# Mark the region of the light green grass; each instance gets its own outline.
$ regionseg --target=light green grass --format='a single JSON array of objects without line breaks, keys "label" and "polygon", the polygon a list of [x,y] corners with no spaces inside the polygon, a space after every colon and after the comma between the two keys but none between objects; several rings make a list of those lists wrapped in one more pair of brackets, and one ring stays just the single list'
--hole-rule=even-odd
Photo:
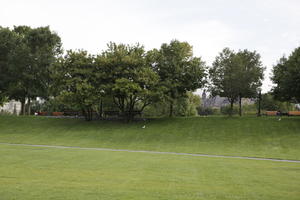
[{"label": "light green grass", "polygon": [[106,152],[90,150],[68,149],[57,149],[0,145],[0,200],[33,200],[37,199],[86,200],[94,199],[106,200],[225,200],[300,200],[300,165],[296,163],[284,163],[269,161],[261,161],[215,158],[204,158],[187,156],[167,155],[154,155],[143,153],[113,152]]},{"label": "light green grass", "polygon": [[[68,146],[97,147],[123,149],[146,150],[179,152],[245,156],[250,156],[270,158],[293,159],[300,160],[300,118],[284,118],[280,121],[274,117],[264,117],[260,118],[254,117],[236,117],[232,118],[224,117],[205,117],[162,119],[158,119],[145,122],[137,122],[129,124],[120,122],[102,121],[86,122],[80,119],[52,119],[40,117],[20,117],[0,116],[0,142],[34,144],[63,145]],[[141,127],[146,125],[145,130]]]}]

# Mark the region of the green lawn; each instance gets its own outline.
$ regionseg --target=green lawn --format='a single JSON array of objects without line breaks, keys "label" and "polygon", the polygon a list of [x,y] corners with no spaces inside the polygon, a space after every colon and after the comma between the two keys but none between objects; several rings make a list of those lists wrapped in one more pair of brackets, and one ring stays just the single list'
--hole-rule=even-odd
[{"label": "green lawn", "polygon": [[[229,158],[210,158],[176,155],[170,155],[124,152],[115,152],[77,149],[59,149],[39,147],[11,146],[0,143],[0,200],[32,200],[36,199],[55,200],[97,199],[102,200],[207,200],[300,200],[300,164],[269,161],[245,160]],[[145,122],[126,123],[103,121],[87,122],[77,119],[52,119],[40,117],[22,117],[0,116],[0,142],[7,143],[39,144],[90,147],[101,147],[121,149],[147,150],[215,154],[228,155],[251,156],[300,160],[300,118],[284,118],[280,121],[276,118],[265,118],[245,117],[241,118],[213,117],[180,118],[168,119],[158,119]]]},{"label": "green lawn", "polygon": [[57,149],[34,147],[28,147],[0,145],[0,200],[30,200],[41,199],[46,200],[50,199],[73,200],[89,199],[110,200],[236,200],[300,200],[300,165],[296,163],[285,163],[269,161],[242,160],[236,159],[210,158],[170,155],[157,155],[142,153],[114,152],[107,152],[91,150],[69,149]]},{"label": "green lawn", "polygon": [[[0,142],[34,144],[62,145],[69,146],[94,147],[125,149],[146,150],[197,153],[261,157],[270,158],[293,159],[300,160],[300,118],[283,118],[279,122],[278,118],[270,117],[264,117],[260,118],[254,117],[231,118],[223,117],[204,117],[186,118],[160,119],[144,122],[137,122],[129,124],[125,123],[104,121],[85,122],[84,120],[76,119],[52,119],[40,117],[18,117],[0,116]],[[141,128],[146,125],[145,129]]]}]

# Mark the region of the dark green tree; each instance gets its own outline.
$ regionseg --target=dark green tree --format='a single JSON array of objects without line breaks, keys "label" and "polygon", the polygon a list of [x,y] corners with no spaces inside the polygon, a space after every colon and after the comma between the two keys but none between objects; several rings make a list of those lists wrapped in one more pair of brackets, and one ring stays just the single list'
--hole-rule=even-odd
[{"label": "dark green tree", "polygon": [[259,54],[255,52],[251,52],[247,50],[240,51],[236,53],[228,48],[225,48],[216,58],[211,69],[210,69],[211,89],[213,95],[219,95],[222,97],[227,97],[230,103],[231,110],[233,109],[233,105],[235,101],[239,100],[239,114],[242,114],[241,102],[243,97],[249,98],[256,97],[257,91],[261,84],[263,78],[263,74],[264,68],[262,67]]},{"label": "dark green tree", "polygon": [[105,94],[111,96],[113,101],[120,111],[128,120],[132,120],[134,116],[134,111],[143,111],[145,107],[158,100],[161,92],[158,82],[159,78],[152,70],[150,64],[147,63],[146,57],[146,53],[143,46],[137,45],[132,46],[121,44],[110,43],[107,50],[97,57],[96,61],[96,65],[102,69],[104,79],[101,81],[105,82]]},{"label": "dark green tree", "polygon": [[[239,68],[241,61],[238,57],[235,56],[234,52],[229,49],[230,48],[225,48],[216,58],[214,62],[212,67],[209,71],[211,83],[210,86],[210,92],[211,90],[213,96],[219,95],[219,96],[223,97],[227,97],[230,103],[230,107],[231,111],[233,111],[233,106],[234,102],[239,99],[238,98],[240,93],[239,85],[238,85],[240,82],[239,78],[240,74],[236,72],[239,72]],[[229,113],[232,115],[232,112]]]},{"label": "dark green tree", "polygon": [[150,52],[148,58],[152,63],[151,65],[155,72],[159,75],[160,81],[160,85],[165,88],[164,93],[164,97],[169,103],[169,117],[173,116],[173,108],[175,101],[179,98],[184,96],[189,91],[193,91],[204,86],[206,74],[205,73],[205,63],[199,58],[193,56],[193,50],[191,45],[186,42],[181,42],[176,40],[172,40],[169,44],[164,43],[159,50],[154,49]]},{"label": "dark green tree", "polygon": [[92,120],[93,108],[94,106],[99,105],[101,98],[103,89],[95,83],[97,81],[97,75],[98,71],[94,63],[94,58],[85,51],[81,50],[79,51],[75,51],[69,50],[65,56],[58,59],[53,68],[52,69],[52,76],[53,80],[52,90],[52,94],[62,101],[65,104],[75,109],[80,109],[83,113],[87,121]]},{"label": "dark green tree", "polygon": [[55,33],[51,31],[49,27],[32,28],[27,26],[17,26],[12,31],[17,37],[17,43],[11,56],[12,61],[9,67],[9,72],[13,80],[10,81],[9,92],[9,98],[21,101],[22,105],[22,113],[25,114],[25,102],[28,101],[28,112],[30,115],[30,102],[37,97],[47,98],[49,95],[48,90],[51,80],[49,71],[51,66],[55,61],[57,57],[61,52],[61,41],[59,36]]},{"label": "dark green tree", "polygon": [[3,103],[4,99],[9,95],[8,90],[9,85],[13,80],[12,81],[13,75],[9,71],[13,59],[11,58],[13,57],[17,42],[17,35],[14,33],[8,28],[4,28],[0,27],[0,104]]},{"label": "dark green tree", "polygon": [[284,57],[281,58],[278,63],[274,66],[272,80],[275,85],[274,89],[273,87],[273,92],[276,99],[283,101],[293,101],[299,103],[300,101],[300,47],[297,47],[288,58]]},{"label": "dark green tree", "polygon": [[242,113],[242,98],[255,98],[257,95],[258,89],[261,87],[263,78],[264,78],[264,74],[263,73],[265,69],[266,68],[262,67],[262,63],[260,60],[260,56],[257,52],[253,51],[253,52],[246,50],[241,51],[241,50],[234,56],[237,56],[239,60],[238,64],[239,63],[238,71],[237,73],[241,74],[238,76],[239,80],[238,87],[239,85],[239,114],[241,117]]}]

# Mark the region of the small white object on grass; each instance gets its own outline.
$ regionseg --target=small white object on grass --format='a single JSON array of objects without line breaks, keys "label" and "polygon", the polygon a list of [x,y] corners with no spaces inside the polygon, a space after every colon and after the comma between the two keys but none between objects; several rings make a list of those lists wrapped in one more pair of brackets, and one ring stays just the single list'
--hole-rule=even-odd
[{"label": "small white object on grass", "polygon": [[142,128],[144,129],[146,127],[145,124]]},{"label": "small white object on grass", "polygon": [[281,121],[281,118],[279,118],[278,121]]}]

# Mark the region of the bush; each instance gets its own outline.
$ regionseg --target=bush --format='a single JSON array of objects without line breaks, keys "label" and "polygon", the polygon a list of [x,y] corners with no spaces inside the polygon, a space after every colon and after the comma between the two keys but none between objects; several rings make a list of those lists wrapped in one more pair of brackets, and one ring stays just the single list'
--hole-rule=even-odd
[{"label": "bush", "polygon": [[234,105],[233,108],[233,110],[231,110],[230,105],[226,105],[228,106],[224,106],[220,108],[220,110],[221,114],[228,115],[232,114],[233,115],[238,114],[238,107]]},{"label": "bush", "polygon": [[211,107],[203,108],[205,107],[197,107],[198,116],[199,115],[213,115],[218,113],[218,109],[215,109]]}]

